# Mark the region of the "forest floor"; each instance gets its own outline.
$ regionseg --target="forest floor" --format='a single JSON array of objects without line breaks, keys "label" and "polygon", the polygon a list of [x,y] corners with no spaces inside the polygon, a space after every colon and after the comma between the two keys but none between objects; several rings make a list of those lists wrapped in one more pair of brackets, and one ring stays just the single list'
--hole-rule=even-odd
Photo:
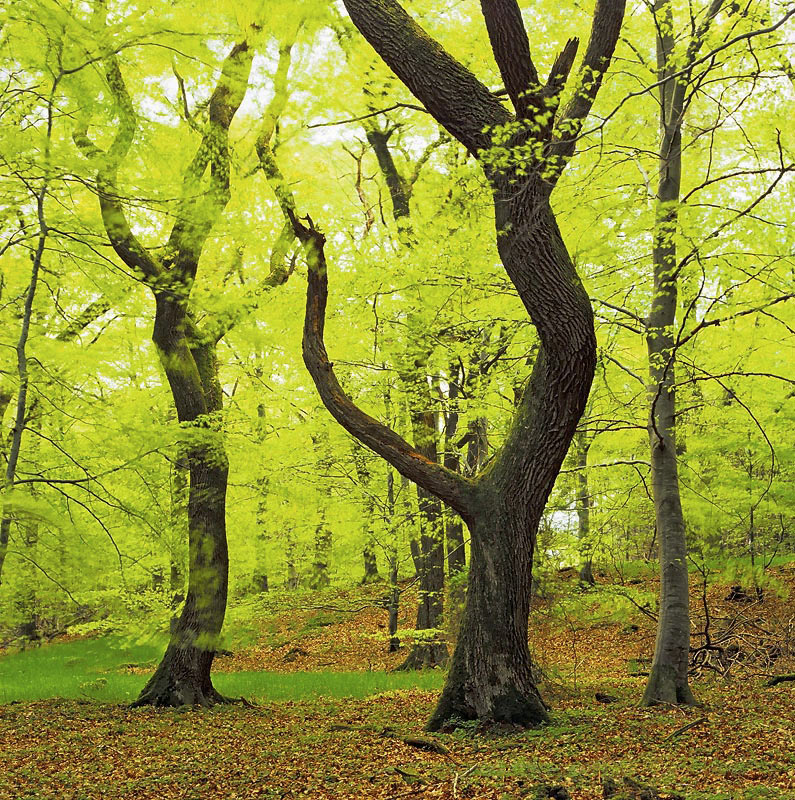
[{"label": "forest floor", "polygon": [[[301,674],[303,699],[274,702],[252,692],[255,706],[234,705],[199,711],[140,709],[89,699],[51,699],[0,705],[0,798],[51,800],[263,798],[498,799],[563,797],[561,786],[572,800],[603,798],[605,780],[633,781],[654,787],[662,798],[678,796],[691,800],[751,800],[755,798],[795,798],[795,681],[765,688],[767,675],[795,672],[795,566],[776,571],[777,586],[790,589],[788,597],[768,587],[763,602],[727,600],[729,586],[711,584],[704,600],[699,586],[692,589],[694,631],[704,633],[704,606],[710,610],[710,636],[733,662],[726,677],[707,666],[692,681],[702,708],[638,707],[648,661],[653,649],[654,621],[640,608],[655,589],[654,581],[624,581],[623,585],[579,594],[565,575],[553,581],[531,614],[532,648],[544,672],[542,691],[551,708],[552,723],[537,730],[481,729],[469,723],[453,732],[430,735],[421,730],[434,705],[437,690],[410,688],[387,689],[365,697],[328,696],[321,687],[330,670],[376,672],[394,668],[406,652],[387,655],[384,638],[385,611],[370,604],[384,587],[304,596],[306,607],[288,609],[286,595],[259,599],[270,614],[258,618],[256,637],[216,663],[218,672],[280,674],[289,683],[291,674],[314,671],[320,691],[315,693],[310,676]],[[152,665],[137,662],[118,668],[141,683]],[[403,740],[422,737],[445,752],[430,752]],[[411,603],[406,599],[401,626],[410,627]],[[633,790],[626,798],[656,797]],[[613,702],[599,702],[596,693],[610,695]],[[50,644],[38,649],[55,651],[62,645]]]}]

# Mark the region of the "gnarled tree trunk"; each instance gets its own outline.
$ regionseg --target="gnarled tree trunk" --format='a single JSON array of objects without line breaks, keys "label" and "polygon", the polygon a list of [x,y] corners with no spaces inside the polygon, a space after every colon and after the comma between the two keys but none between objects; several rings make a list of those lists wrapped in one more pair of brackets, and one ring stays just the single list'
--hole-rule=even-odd
[{"label": "gnarled tree trunk", "polygon": [[146,248],[132,232],[117,184],[117,174],[132,145],[136,130],[136,113],[115,54],[107,56],[104,63],[108,88],[115,104],[119,127],[107,152],[100,151],[88,137],[86,119],[73,134],[74,141],[87,156],[98,161],[97,188],[105,231],[116,255],[148,284],[155,298],[155,314],[152,338],[170,387],[179,422],[193,428],[185,455],[189,471],[188,506],[189,565],[187,594],[180,616],[172,626],[171,638],[162,661],[134,704],[163,706],[208,705],[224,700],[212,686],[210,671],[225,615],[228,583],[228,558],[225,512],[228,467],[222,432],[213,429],[222,406],[222,392],[217,378],[216,345],[227,329],[214,322],[206,331],[199,328],[189,310],[189,300],[204,245],[229,200],[230,168],[228,129],[246,93],[253,53],[245,41],[236,44],[227,56],[207,107],[207,120],[198,149],[183,174],[183,193],[166,246],[160,252]]},{"label": "gnarled tree trunk", "polygon": [[[575,148],[575,140],[595,98],[618,37],[624,9],[623,0],[598,0],[591,35],[573,99],[556,120],[558,97],[570,73],[578,44],[571,39],[554,63],[546,85],[541,82],[532,61],[521,13],[515,0],[483,0],[482,6],[494,53],[517,117],[513,117],[488,89],[430,38],[394,0],[343,0],[354,23],[403,82],[446,130],[483,161],[494,193],[497,243],[502,262],[539,333],[541,348],[505,444],[493,463],[474,480],[459,475],[427,458],[390,429],[360,410],[339,385],[324,345],[323,333],[328,280],[322,233],[299,220],[293,205],[282,203],[304,248],[310,265],[303,347],[304,360],[326,407],[343,427],[400,471],[456,510],[468,525],[472,537],[470,579],[466,609],[448,680],[429,727],[436,730],[453,717],[533,725],[546,719],[546,710],[533,680],[527,635],[533,549],[539,520],[586,403],[595,367],[596,346],[591,306],[566,249],[549,203],[550,192]],[[485,158],[493,146],[491,131],[499,127],[510,131],[503,158]]]}]

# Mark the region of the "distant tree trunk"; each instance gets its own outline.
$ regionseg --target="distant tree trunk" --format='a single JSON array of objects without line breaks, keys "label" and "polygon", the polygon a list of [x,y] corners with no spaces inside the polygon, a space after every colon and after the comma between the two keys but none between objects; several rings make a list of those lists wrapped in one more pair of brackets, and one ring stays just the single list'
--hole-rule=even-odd
[{"label": "distant tree trunk", "polygon": [[[419,580],[419,598],[416,631],[440,630],[444,606],[444,516],[441,502],[433,494],[418,486],[417,495],[419,508],[420,536],[419,543],[412,539],[412,555]],[[436,416],[425,369],[427,355],[422,338],[418,337],[408,348],[406,362],[400,370],[400,376],[408,398],[415,448],[429,459],[438,461]],[[379,131],[371,120],[365,127],[367,139],[374,151],[391,198],[393,214],[401,243],[410,250],[414,241],[410,215],[411,183],[400,175],[389,147],[390,132]],[[400,669],[415,669],[445,665],[448,656],[446,643],[437,640],[429,641],[419,638]]]},{"label": "distant tree trunk", "polygon": [[[419,591],[418,608],[415,629],[422,635],[413,643],[410,653],[399,669],[408,670],[444,666],[448,657],[446,644],[440,640],[440,631],[444,604],[444,542],[442,532],[442,508],[438,498],[424,491],[420,500],[420,517],[421,531],[418,576],[419,574]],[[421,632],[438,631],[429,639]]]},{"label": "distant tree trunk", "polygon": [[188,508],[189,490],[188,486],[189,476],[189,465],[186,457],[181,453],[174,461],[171,468],[170,493],[170,533],[169,550],[170,578],[169,583],[172,609],[177,609],[185,598],[185,556],[184,549],[188,536]]},{"label": "distant tree trunk", "polygon": [[208,705],[225,700],[213,687],[210,673],[226,611],[228,580],[228,556],[225,513],[228,466],[223,437],[217,417],[222,408],[222,394],[217,375],[216,345],[228,328],[210,318],[210,325],[200,328],[189,309],[190,296],[206,241],[230,199],[230,174],[229,127],[246,94],[254,54],[245,40],[234,45],[228,54],[207,105],[207,121],[197,150],[183,174],[183,190],[168,240],[160,251],[145,247],[133,233],[117,183],[118,171],[132,147],[137,125],[135,110],[114,51],[104,59],[105,77],[118,122],[113,142],[104,153],[87,136],[88,121],[82,118],[72,137],[80,149],[99,164],[96,179],[101,215],[109,242],[124,264],[147,283],[156,301],[152,338],[171,391],[180,424],[192,430],[185,454],[189,471],[188,506],[188,587],[181,614],[173,625],[170,640],[163,659],[134,704],[162,706]]},{"label": "distant tree trunk", "polygon": [[[47,186],[46,181],[37,194],[37,208],[39,231],[36,248],[31,259],[31,276],[25,296],[19,336],[15,347],[17,364],[18,387],[13,429],[6,464],[3,487],[4,493],[11,491],[15,484],[17,467],[20,455],[23,433],[25,429],[28,406],[27,397],[30,379],[27,350],[33,306],[48,232],[44,217],[44,208]],[[11,528],[11,518],[7,512],[4,501],[0,510],[0,585],[2,585],[3,569],[7,554]]]},{"label": "distant tree trunk", "polygon": [[[454,441],[459,421],[457,402],[459,394],[458,375],[458,365],[453,365],[450,370],[450,374],[448,395],[451,408],[446,412],[444,430],[444,452],[443,463],[446,468],[457,473],[461,473],[461,458],[457,447]],[[463,570],[466,566],[464,527],[463,520],[454,510],[449,510],[445,516],[446,520],[447,562],[448,576],[453,577]],[[451,604],[458,604],[464,597],[451,597]]]},{"label": "distant tree trunk", "polygon": [[385,520],[385,525],[390,537],[391,545],[388,551],[389,577],[389,592],[387,597],[389,652],[396,652],[400,647],[400,640],[397,635],[400,594],[399,579],[399,559],[397,531],[398,525],[395,520],[396,507],[394,487],[394,474],[391,468],[387,466],[387,498]]},{"label": "distant tree trunk", "polygon": [[253,578],[253,584],[256,592],[269,592],[268,566],[265,551],[268,538],[267,523],[267,509],[266,498],[267,476],[262,476],[259,485],[260,496],[257,503],[256,518],[256,566]]},{"label": "distant tree trunk", "polygon": [[297,564],[296,557],[296,544],[292,530],[288,529],[286,532],[285,557],[286,561],[286,578],[285,585],[288,590],[293,591],[297,589],[300,585],[300,575]]},{"label": "distant tree trunk", "polygon": [[[418,547],[414,541],[412,552],[419,580],[418,606],[415,629],[420,632],[420,637],[413,643],[410,653],[400,668],[406,670],[444,666],[448,656],[447,647],[438,632],[429,638],[421,632],[440,631],[444,606],[444,578],[445,572],[443,514],[442,504],[436,495],[418,485],[417,490],[420,535]],[[404,370],[401,378],[408,389],[412,427],[416,450],[433,462],[438,462],[436,419],[436,412],[427,406],[431,401],[425,372],[422,370],[411,378]]]},{"label": "distant tree trunk", "polygon": [[321,518],[316,525],[313,544],[313,553],[312,574],[310,582],[310,587],[316,590],[328,587],[330,583],[329,567],[331,554],[332,532],[326,521],[325,509],[321,509]]},{"label": "distant tree trunk", "polygon": [[482,6],[495,57],[519,120],[533,120],[532,124],[519,124],[495,96],[414,22],[395,0],[343,0],[353,22],[430,113],[478,158],[493,149],[492,128],[508,128],[510,139],[502,145],[507,157],[483,163],[494,193],[497,242],[500,257],[539,334],[541,344],[529,382],[501,452],[475,480],[465,478],[430,460],[391,430],[359,409],[339,385],[322,339],[329,282],[322,235],[310,222],[306,226],[292,210],[292,225],[307,254],[309,269],[303,348],[305,362],[323,402],[340,424],[403,473],[459,512],[471,531],[471,559],[467,604],[445,688],[428,727],[434,731],[452,719],[476,719],[532,725],[547,719],[546,708],[535,685],[527,640],[533,552],[539,521],[587,400],[595,368],[596,345],[591,304],[567,252],[548,199],[555,182],[574,151],[577,136],[595,98],[619,34],[624,8],[622,0],[599,0],[579,82],[568,105],[556,121],[557,99],[573,65],[577,42],[571,39],[557,59],[545,88],[536,73],[518,4],[513,0],[484,0]]},{"label": "distant tree trunk", "polygon": [[364,572],[361,583],[366,584],[380,581],[381,577],[378,571],[376,544],[373,528],[376,513],[370,485],[371,477],[366,458],[365,452],[359,443],[354,441],[352,455],[359,483],[362,487],[364,514],[365,541],[362,552]]},{"label": "distant tree trunk", "polygon": [[376,553],[373,540],[369,539],[365,544],[362,552],[363,558],[363,564],[364,572],[362,580],[362,584],[366,584],[380,581],[381,577],[378,570],[378,565]]},{"label": "distant tree trunk", "polygon": [[[661,579],[659,613],[654,656],[643,700],[644,705],[659,703],[692,704],[696,702],[688,684],[690,637],[689,592],[686,532],[679,487],[676,442],[675,363],[674,331],[678,292],[677,232],[682,170],[682,125],[685,117],[688,80],[678,76],[682,66],[676,56],[676,36],[670,0],[656,0],[654,7],[660,106],[660,131],[659,170],[653,250],[653,291],[650,311],[646,323],[646,339],[649,363],[650,385],[649,429],[652,484],[659,549]],[[693,61],[711,22],[722,6],[722,0],[713,0],[702,23],[692,36],[687,47],[686,63]]]},{"label": "distant tree trunk", "polygon": [[595,582],[592,567],[592,558],[593,548],[590,541],[591,523],[590,517],[591,501],[587,468],[588,464],[588,455],[591,443],[585,433],[580,431],[575,436],[574,441],[577,460],[576,464],[578,469],[576,476],[577,485],[576,496],[576,506],[578,518],[578,536],[580,556],[580,567],[579,578],[582,583],[593,586]]}]

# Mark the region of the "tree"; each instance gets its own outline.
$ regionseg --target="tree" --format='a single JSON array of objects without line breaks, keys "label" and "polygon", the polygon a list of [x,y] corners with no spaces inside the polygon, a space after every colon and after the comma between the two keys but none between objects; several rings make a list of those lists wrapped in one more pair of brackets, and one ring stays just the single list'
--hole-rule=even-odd
[{"label": "tree", "polygon": [[[182,201],[162,255],[143,245],[132,231],[118,186],[118,172],[132,145],[136,129],[136,113],[115,53],[104,57],[106,83],[114,102],[119,125],[111,145],[103,153],[87,136],[87,119],[75,130],[74,141],[88,157],[98,162],[96,185],[105,231],[118,258],[150,287],[156,304],[152,338],[169,384],[179,420],[190,431],[184,452],[190,474],[188,504],[189,565],[187,595],[164,657],[137,700],[136,705],[205,705],[225,700],[212,686],[210,671],[226,611],[229,556],[226,535],[225,504],[229,463],[215,417],[222,407],[222,393],[218,379],[215,346],[225,331],[212,325],[203,331],[189,310],[189,298],[205,243],[230,197],[230,157],[227,131],[245,95],[254,52],[245,40],[234,45],[224,61],[220,78],[208,102],[207,120],[197,152],[185,172]],[[209,171],[207,187],[201,188],[202,177]]]},{"label": "tree", "polygon": [[[649,435],[651,456],[651,480],[659,548],[661,581],[658,625],[653,662],[643,699],[645,705],[660,703],[692,704],[696,702],[688,684],[690,629],[687,533],[680,492],[677,458],[676,358],[684,339],[675,329],[679,300],[679,282],[684,268],[693,257],[693,251],[680,258],[677,248],[683,167],[683,128],[690,104],[710,68],[695,76],[693,68],[715,19],[724,9],[724,0],[713,0],[705,9],[701,21],[694,27],[680,58],[677,53],[677,40],[673,9],[670,0],[657,0],[652,9],[656,33],[657,76],[660,116],[660,132],[652,255],[653,287],[649,313],[644,322],[650,377]],[[697,295],[684,310],[684,320],[696,303]],[[753,208],[761,198],[756,198],[748,209]],[[782,162],[779,180],[786,170]]]},{"label": "tree", "polygon": [[545,85],[539,81],[518,4],[512,0],[481,3],[492,49],[516,113],[513,117],[479,80],[438,45],[394,0],[345,0],[353,23],[435,119],[480,160],[493,191],[498,248],[502,262],[541,338],[541,347],[506,442],[489,469],[471,481],[428,459],[392,431],[360,410],[340,388],[322,341],[327,289],[324,237],[310,221],[306,224],[292,211],[294,230],[304,245],[310,265],[303,356],[324,404],[341,425],[415,482],[459,512],[471,531],[471,562],[466,609],[446,685],[428,728],[437,729],[453,718],[535,724],[547,719],[546,707],[535,684],[527,641],[533,551],[539,520],[586,403],[595,365],[595,339],[591,306],[566,249],[550,205],[550,194],[575,149],[577,137],[596,97],[619,35],[625,5],[618,0],[597,3],[589,42],[573,97],[559,114],[560,95],[572,69],[578,42],[572,38],[557,58]]}]

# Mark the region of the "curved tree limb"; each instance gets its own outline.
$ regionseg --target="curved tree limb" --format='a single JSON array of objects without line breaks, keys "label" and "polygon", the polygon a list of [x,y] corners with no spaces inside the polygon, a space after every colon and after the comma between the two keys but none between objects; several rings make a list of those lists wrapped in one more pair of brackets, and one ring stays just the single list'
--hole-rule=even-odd
[{"label": "curved tree limb", "polygon": [[495,59],[506,89],[515,109],[517,118],[527,118],[530,114],[540,111],[543,101],[540,91],[539,78],[531,56],[528,38],[518,3],[514,0],[481,0],[481,6]]},{"label": "curved tree limb", "polygon": [[327,268],[325,257],[325,238],[308,217],[306,226],[295,216],[293,223],[296,235],[304,247],[309,267],[306,310],[302,347],[304,362],[327,409],[346,430],[396,468],[400,473],[440,498],[460,514],[465,521],[472,519],[472,499],[474,483],[424,456],[390,428],[362,411],[343,390],[335,374],[324,344],[324,327],[328,291]]}]

